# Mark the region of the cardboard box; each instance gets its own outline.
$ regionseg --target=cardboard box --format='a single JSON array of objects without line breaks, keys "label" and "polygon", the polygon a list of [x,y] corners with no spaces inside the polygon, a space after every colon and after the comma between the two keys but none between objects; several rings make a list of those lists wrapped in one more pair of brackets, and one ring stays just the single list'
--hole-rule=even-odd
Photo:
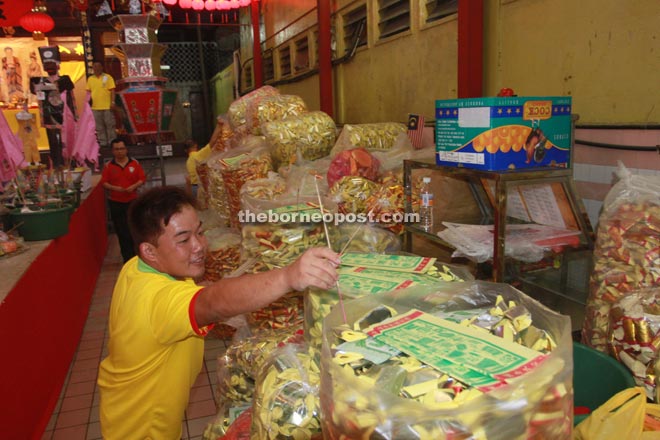
[{"label": "cardboard box", "polygon": [[494,171],[543,167],[569,167],[571,142],[571,97],[485,97],[436,101],[436,162],[440,165],[459,166]]}]

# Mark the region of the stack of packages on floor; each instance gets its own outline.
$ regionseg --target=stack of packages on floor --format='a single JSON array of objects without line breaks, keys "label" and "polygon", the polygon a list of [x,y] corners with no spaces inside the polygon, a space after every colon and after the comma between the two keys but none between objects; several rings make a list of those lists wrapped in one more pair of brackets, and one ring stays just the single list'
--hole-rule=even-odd
[{"label": "stack of packages on floor", "polygon": [[633,175],[620,164],[618,172],[619,180],[606,196],[599,222],[594,257],[594,265],[587,302],[583,332],[583,342],[601,351],[609,352],[630,369],[639,385],[645,387],[649,398],[657,399],[656,383],[658,375],[655,365],[659,362],[660,332],[658,328],[657,288],[660,284],[660,180],[657,176]]},{"label": "stack of packages on floor", "polygon": [[413,287],[359,298],[347,303],[343,312],[337,305],[324,320],[320,399],[323,439],[361,438],[438,440],[443,439],[570,439],[572,435],[572,346],[569,319],[550,310],[508,285],[482,282],[466,282]]}]

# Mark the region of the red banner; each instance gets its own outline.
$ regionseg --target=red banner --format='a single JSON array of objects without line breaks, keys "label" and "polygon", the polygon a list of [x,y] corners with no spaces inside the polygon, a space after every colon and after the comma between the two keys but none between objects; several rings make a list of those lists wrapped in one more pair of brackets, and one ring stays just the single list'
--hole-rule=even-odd
[{"label": "red banner", "polygon": [[18,0],[0,0],[0,27],[18,26],[20,18],[31,10],[33,6],[33,2],[28,0],[16,1]]}]

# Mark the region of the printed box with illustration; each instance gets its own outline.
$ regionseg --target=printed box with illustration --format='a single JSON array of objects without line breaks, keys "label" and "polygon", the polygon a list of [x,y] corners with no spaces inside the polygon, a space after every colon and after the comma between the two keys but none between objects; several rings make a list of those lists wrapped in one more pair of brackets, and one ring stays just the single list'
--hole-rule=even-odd
[{"label": "printed box with illustration", "polygon": [[570,164],[571,132],[571,97],[484,97],[436,101],[436,163],[440,165],[458,166],[495,171],[525,168],[550,167],[568,168]]}]

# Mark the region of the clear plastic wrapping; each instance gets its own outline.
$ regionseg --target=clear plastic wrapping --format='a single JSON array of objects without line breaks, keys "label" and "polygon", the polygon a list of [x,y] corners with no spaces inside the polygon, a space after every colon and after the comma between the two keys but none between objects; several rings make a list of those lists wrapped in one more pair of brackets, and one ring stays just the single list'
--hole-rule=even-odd
[{"label": "clear plastic wrapping", "polygon": [[222,154],[218,158],[216,162],[223,180],[228,202],[230,225],[234,227],[240,227],[239,212],[241,208],[240,191],[243,185],[248,181],[265,178],[272,169],[272,164],[270,154],[261,137],[251,136],[246,138],[241,146]]},{"label": "clear plastic wrapping", "polygon": [[283,267],[293,262],[309,248],[326,245],[323,225],[319,223],[311,223],[307,224],[293,223],[288,225],[265,223],[260,224],[247,224],[243,226],[242,231],[243,240],[242,244],[244,252],[246,258],[255,257],[269,268]]},{"label": "clear plastic wrapping", "polygon": [[269,172],[267,178],[252,180],[244,184],[240,191],[241,206],[242,210],[256,213],[263,212],[262,206],[270,201],[274,201],[282,194],[286,191],[286,182],[281,176],[274,172]]},{"label": "clear plastic wrapping", "polygon": [[261,97],[268,96],[278,95],[279,91],[273,87],[268,85],[265,85],[242,96],[231,103],[228,109],[227,115],[232,128],[236,130],[240,128],[245,128],[247,121],[247,111],[248,103],[254,99]]},{"label": "clear plastic wrapping", "polygon": [[317,356],[304,344],[288,344],[273,351],[263,366],[257,379],[254,395],[251,440],[310,440],[320,435],[319,384],[319,369]]},{"label": "clear plastic wrapping", "polygon": [[[206,184],[204,186],[206,197],[206,204],[208,208],[213,210],[220,215],[229,219],[230,215],[229,210],[229,204],[219,161],[225,153],[212,154],[203,164]],[[201,168],[198,165],[198,170]],[[200,175],[200,182],[202,180]]]},{"label": "clear plastic wrapping", "polygon": [[281,120],[264,123],[261,127],[262,131],[272,148],[273,161],[277,170],[281,166],[290,165],[302,159],[307,160],[315,160],[327,156],[335,142],[336,136],[336,126],[331,117],[322,111],[315,111],[296,116],[292,116]]},{"label": "clear plastic wrapping", "polygon": [[355,176],[363,177],[372,181],[377,181],[379,174],[380,162],[364,148],[355,148],[357,149],[345,150],[333,157],[327,172],[328,185],[332,187],[337,181],[346,176]]},{"label": "clear plastic wrapping", "polygon": [[363,177],[350,176],[346,176],[337,181],[330,189],[329,198],[338,206],[338,211],[342,213],[367,214],[367,201],[378,188],[377,184]]},{"label": "clear plastic wrapping", "polygon": [[261,125],[268,122],[280,120],[289,117],[302,115],[308,111],[302,98],[296,95],[265,95],[256,98],[248,102],[246,114],[246,121],[248,129],[253,135],[261,135]]},{"label": "clear plastic wrapping", "polygon": [[355,124],[348,124],[344,125],[331,152],[332,157],[342,151],[354,148],[361,147],[371,151],[386,151],[392,149],[395,145],[398,135],[407,133],[407,128],[405,124],[393,122],[385,122],[381,123]]},{"label": "clear plastic wrapping", "polygon": [[213,151],[218,152],[226,151],[232,147],[231,143],[234,133],[228,120],[224,117],[217,117],[216,126],[209,142],[210,147]]},{"label": "clear plastic wrapping", "polygon": [[647,398],[659,403],[658,373],[660,369],[660,358],[659,354],[660,344],[660,291],[652,288],[632,292],[615,303],[610,312],[610,319],[609,340],[611,352],[618,360],[629,368],[638,386],[645,388]]},{"label": "clear plastic wrapping", "polygon": [[401,247],[401,241],[399,237],[390,231],[376,227],[372,224],[368,223],[343,223],[339,225],[332,225],[328,227],[331,243],[335,252],[381,253],[394,253],[399,251]]},{"label": "clear plastic wrapping", "polygon": [[607,340],[609,325],[610,310],[613,304],[634,291],[660,286],[660,178],[656,176],[631,175],[621,164],[618,173],[620,180],[612,188],[605,199],[598,226],[597,238],[594,253],[594,267],[591,277],[582,335],[583,342],[601,351],[607,351]]},{"label": "clear plastic wrapping", "polygon": [[[270,353],[280,345],[291,343],[299,343],[303,341],[300,328],[293,327],[279,330],[245,335],[239,332],[242,337],[235,337],[224,353],[218,357],[217,382],[216,392],[218,404],[218,421],[228,421],[233,411],[251,407],[257,377]],[[227,423],[215,423],[220,426]]]},{"label": "clear plastic wrapping", "polygon": [[241,235],[238,231],[223,227],[210,229],[205,232],[205,236],[207,237],[208,245],[205,263],[205,270],[204,279],[213,282],[217,281],[231,273],[239,267],[241,259]]},{"label": "clear plastic wrapping", "polygon": [[[403,439],[444,439],[455,438],[501,440],[522,439],[572,439],[572,344],[569,318],[555,313],[508,285],[482,282],[465,282],[413,288],[367,296],[347,302],[343,312],[336,306],[324,320],[321,368],[321,406],[323,439],[358,438]],[[494,325],[474,321],[493,313],[483,313],[496,305],[498,296],[502,296],[505,309],[514,300],[517,311],[524,309],[538,336],[545,335],[556,342],[556,347],[530,368],[517,372],[515,381],[507,379],[508,383],[482,392],[428,367],[412,358],[398,354],[377,365],[364,359],[342,364],[335,359],[336,347],[345,329],[355,323],[374,318],[376,310],[386,310],[391,314],[402,314],[414,309],[443,317],[472,316],[473,325]],[[473,359],[481,364],[492,355]],[[451,353],[443,359],[452,361]]]}]

